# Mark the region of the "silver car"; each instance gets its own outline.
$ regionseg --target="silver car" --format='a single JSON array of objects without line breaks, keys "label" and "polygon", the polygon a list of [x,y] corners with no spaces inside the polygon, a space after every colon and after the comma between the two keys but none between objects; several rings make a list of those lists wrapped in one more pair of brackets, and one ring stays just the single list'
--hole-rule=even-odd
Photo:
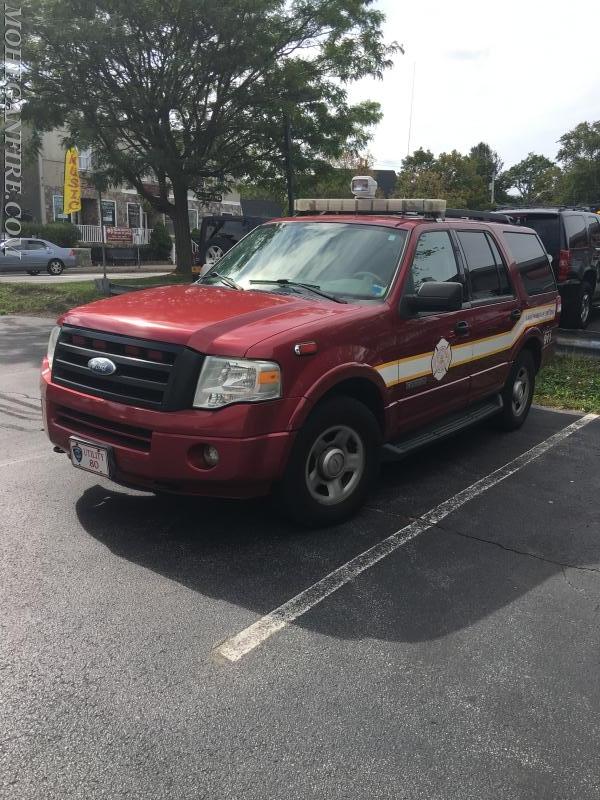
[{"label": "silver car", "polygon": [[26,272],[31,275],[38,275],[43,269],[51,275],[60,275],[66,267],[74,267],[76,263],[76,257],[73,249],[59,247],[46,240],[31,238],[13,238],[0,242],[0,274],[15,272]]}]

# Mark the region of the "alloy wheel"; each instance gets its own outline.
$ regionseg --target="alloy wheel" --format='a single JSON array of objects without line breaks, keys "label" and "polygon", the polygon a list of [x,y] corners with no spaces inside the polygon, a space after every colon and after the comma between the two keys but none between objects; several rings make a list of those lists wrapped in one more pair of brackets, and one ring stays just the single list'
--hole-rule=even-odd
[{"label": "alloy wheel", "polygon": [[521,366],[513,383],[512,400],[512,409],[515,416],[519,417],[526,410],[529,398],[530,388],[530,378],[529,373],[526,367]]},{"label": "alloy wheel", "polygon": [[322,505],[336,505],[347,499],[354,491],[360,482],[365,469],[366,459],[365,447],[361,438],[356,431],[344,424],[329,428],[320,434],[310,449],[305,465],[305,478],[307,487],[312,497]]}]

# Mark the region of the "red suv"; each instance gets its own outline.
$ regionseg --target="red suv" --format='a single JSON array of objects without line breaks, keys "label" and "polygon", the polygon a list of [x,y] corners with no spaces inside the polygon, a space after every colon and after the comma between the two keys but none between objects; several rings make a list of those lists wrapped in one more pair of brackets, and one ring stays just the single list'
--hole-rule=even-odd
[{"label": "red suv", "polygon": [[[442,201],[304,201],[314,214],[272,221],[255,229],[225,254],[203,279],[192,285],[162,287],[97,301],[64,314],[52,333],[41,376],[46,427],[51,441],[69,454],[73,464],[128,486],[151,491],[241,498],[276,491],[289,515],[307,525],[338,523],[359,508],[376,476],[382,447],[399,456],[492,415],[506,429],[517,429],[528,416],[536,373],[550,353],[561,305],[547,253],[534,230],[519,226],[443,218]],[[351,205],[352,213],[326,211]],[[402,209],[418,207],[425,213],[405,213]]]}]

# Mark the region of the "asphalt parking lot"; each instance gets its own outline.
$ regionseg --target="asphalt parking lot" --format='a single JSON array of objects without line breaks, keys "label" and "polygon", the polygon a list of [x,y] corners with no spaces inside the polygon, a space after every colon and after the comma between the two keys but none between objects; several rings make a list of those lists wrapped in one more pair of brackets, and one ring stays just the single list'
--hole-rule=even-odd
[{"label": "asphalt parking lot", "polygon": [[[0,317],[0,548],[0,676],[0,797],[18,800],[257,798],[400,798],[408,800],[596,800],[600,794],[600,627],[600,509],[598,503],[600,420],[534,408],[524,429],[508,436],[484,425],[400,463],[387,464],[368,506],[354,521],[327,531],[302,532],[279,520],[266,499],[242,503],[185,499],[165,500],[123,489],[71,468],[65,456],[55,455],[42,430],[36,374],[51,322],[30,318]],[[229,657],[247,630],[268,630],[235,660]],[[365,552],[374,547],[384,556],[365,570]]]}]

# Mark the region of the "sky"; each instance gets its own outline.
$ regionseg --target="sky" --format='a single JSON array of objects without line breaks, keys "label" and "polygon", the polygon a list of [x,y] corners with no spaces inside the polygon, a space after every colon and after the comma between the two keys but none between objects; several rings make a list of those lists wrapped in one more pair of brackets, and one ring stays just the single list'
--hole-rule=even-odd
[{"label": "sky", "polygon": [[352,102],[368,99],[379,101],[384,115],[368,148],[377,168],[398,169],[407,152],[412,80],[415,69],[414,96],[410,149],[430,148],[435,154],[456,149],[464,153],[479,141],[486,141],[500,154],[506,169],[533,151],[555,159],[560,135],[582,121],[600,120],[600,12],[594,3],[571,0],[567,3],[550,0],[503,0],[500,4],[482,0],[431,0],[411,3],[406,0],[376,0],[376,5],[386,14],[385,39],[400,42],[407,52],[396,54],[394,67],[385,73],[383,80],[365,79],[351,85],[349,95]]}]

